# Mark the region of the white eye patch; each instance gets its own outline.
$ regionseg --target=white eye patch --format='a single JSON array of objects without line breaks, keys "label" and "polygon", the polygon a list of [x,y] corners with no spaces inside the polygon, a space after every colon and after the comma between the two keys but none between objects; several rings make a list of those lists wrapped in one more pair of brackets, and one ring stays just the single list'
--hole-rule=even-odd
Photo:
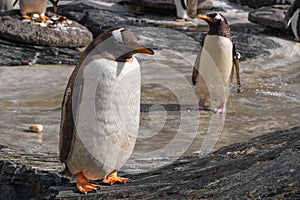
[{"label": "white eye patch", "polygon": [[122,44],[123,42],[121,31],[125,30],[125,28],[121,28],[113,31],[112,32],[113,37],[117,40],[116,41]]},{"label": "white eye patch", "polygon": [[222,20],[223,19],[221,15],[218,13],[217,14],[214,19],[215,21]]}]

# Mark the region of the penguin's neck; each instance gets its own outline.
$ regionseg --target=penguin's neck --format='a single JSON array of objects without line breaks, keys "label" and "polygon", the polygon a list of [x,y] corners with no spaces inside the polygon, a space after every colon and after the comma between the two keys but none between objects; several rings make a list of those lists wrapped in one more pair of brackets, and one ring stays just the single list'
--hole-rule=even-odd
[{"label": "penguin's neck", "polygon": [[116,61],[119,62],[125,62],[132,63],[133,61],[133,57],[128,58],[124,58],[120,57],[121,58],[117,58]]},{"label": "penguin's neck", "polygon": [[228,27],[221,27],[217,28],[213,27],[214,28],[210,28],[208,33],[206,34],[211,35],[215,35],[225,37],[230,39],[231,40],[232,40],[232,36],[230,30],[230,28]]}]

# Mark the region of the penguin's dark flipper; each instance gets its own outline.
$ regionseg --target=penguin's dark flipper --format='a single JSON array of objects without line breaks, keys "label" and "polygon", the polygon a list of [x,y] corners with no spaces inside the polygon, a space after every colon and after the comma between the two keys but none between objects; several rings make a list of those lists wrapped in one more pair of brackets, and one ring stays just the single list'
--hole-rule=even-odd
[{"label": "penguin's dark flipper", "polygon": [[233,60],[231,72],[230,77],[230,83],[232,83],[233,79],[234,72],[234,68],[235,64],[234,65],[234,60]]},{"label": "penguin's dark flipper", "polygon": [[202,51],[202,47],[200,51],[198,54],[193,68],[192,77],[192,82],[194,86],[197,82],[198,75],[199,73],[200,59]]},{"label": "penguin's dark flipper", "polygon": [[[239,65],[239,61],[238,59],[234,59],[233,61],[233,65],[235,66],[236,72],[236,77],[238,89],[237,87],[237,93],[240,93],[241,91],[241,85],[240,78]],[[232,70],[232,77],[233,75],[234,68]]]},{"label": "penguin's dark flipper", "polygon": [[198,72],[198,68],[197,70],[194,66],[193,68],[192,79],[192,83],[194,86],[197,82]]},{"label": "penguin's dark flipper", "polygon": [[236,74],[237,86],[238,86],[237,91],[237,93],[240,93],[241,91],[240,73],[239,67],[239,63],[240,55],[236,50],[235,44],[233,42],[233,64],[230,78],[230,82],[232,82],[234,70],[235,67]]}]

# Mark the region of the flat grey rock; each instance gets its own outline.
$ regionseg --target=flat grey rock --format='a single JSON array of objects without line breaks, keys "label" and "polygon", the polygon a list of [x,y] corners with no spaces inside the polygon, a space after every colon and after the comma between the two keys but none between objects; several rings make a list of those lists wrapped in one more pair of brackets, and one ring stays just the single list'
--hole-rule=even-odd
[{"label": "flat grey rock", "polygon": [[0,66],[15,66],[33,64],[62,64],[75,65],[80,57],[81,51],[71,48],[62,48],[46,46],[42,46],[22,43],[5,40],[0,38],[0,45],[1,53]]},{"label": "flat grey rock", "polygon": [[288,7],[282,6],[283,7],[278,6],[274,7],[275,6],[271,7],[265,7],[254,10],[250,12],[248,18],[251,22],[259,24],[266,27],[281,29],[284,29],[284,20],[286,9]]},{"label": "flat grey rock", "polygon": [[251,8],[258,8],[266,6],[279,5],[291,4],[291,1],[293,0],[229,0],[229,1],[234,3],[238,3],[242,5],[245,5]]},{"label": "flat grey rock", "polygon": [[42,27],[36,24],[31,24],[21,21],[18,16],[13,15],[11,16],[0,16],[0,36],[1,38],[17,42],[26,43],[34,45],[38,45],[58,47],[67,47],[71,48],[87,46],[92,40],[92,35],[90,31],[85,27],[76,22],[66,26],[51,28],[53,27]]},{"label": "flat grey rock", "polygon": [[[162,0],[158,1],[154,0],[143,0],[139,1],[131,0],[126,0],[125,2],[139,6],[141,7],[139,8],[149,8],[161,10],[165,9],[168,10],[174,10],[176,9],[175,5],[174,0]],[[200,9],[211,9],[213,5],[211,0],[198,0],[198,4],[197,8]]]},{"label": "flat grey rock", "polygon": [[[14,8],[13,6],[13,2],[14,4],[15,0],[1,0],[0,3],[0,12],[2,12],[10,10]],[[18,7],[17,4],[16,7]]]}]

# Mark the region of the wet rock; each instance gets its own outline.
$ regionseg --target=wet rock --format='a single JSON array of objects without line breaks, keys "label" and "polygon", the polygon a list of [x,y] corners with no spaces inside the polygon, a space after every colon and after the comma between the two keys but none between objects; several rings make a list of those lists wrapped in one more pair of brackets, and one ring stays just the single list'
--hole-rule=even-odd
[{"label": "wet rock", "polygon": [[283,4],[283,5],[287,4],[291,4],[292,0],[229,0],[230,2],[239,3],[239,4],[249,6],[251,8],[257,8],[265,6],[270,6],[278,4]]},{"label": "wet rock", "polygon": [[[144,199],[236,199],[244,198],[255,199],[261,198],[268,199],[299,199],[300,195],[300,188],[299,184],[300,176],[300,127],[296,127],[289,130],[279,131],[255,138],[247,142],[234,144],[223,148],[206,156],[201,158],[196,155],[181,158],[175,162],[158,170],[127,176],[135,181],[125,185],[121,184],[112,186],[103,185],[98,181],[95,182],[101,185],[101,189],[95,193],[81,194],[76,191],[74,183],[70,184],[69,180],[55,172],[38,170],[34,170],[29,167],[22,164],[30,154],[22,153],[23,158],[18,160],[18,164],[3,159],[3,153],[7,157],[6,148],[0,150],[0,190],[6,189],[11,195],[12,199],[19,197],[23,199],[35,198],[40,199]],[[0,199],[7,198],[2,196],[5,193],[0,193]],[[49,162],[49,166],[57,164]],[[40,154],[39,159],[43,159]],[[47,154],[43,156],[47,159]],[[17,150],[14,150],[16,155]]]},{"label": "wet rock", "polygon": [[68,47],[70,48],[87,46],[92,40],[92,35],[89,30],[85,27],[75,22],[67,26],[62,27],[60,26],[54,28],[50,27],[42,27],[35,24],[31,24],[23,22],[19,19],[19,16],[11,15],[13,16],[0,16],[0,36],[1,38],[13,41],[31,44],[35,45],[39,45],[59,47]]},{"label": "wet rock", "polygon": [[200,47],[198,42],[184,33],[177,30],[175,30],[159,27],[143,27],[145,28],[137,27],[128,27],[128,29],[132,31],[143,44],[148,47],[158,50],[169,49],[180,52],[189,52],[187,51],[195,52],[196,55],[200,48]]},{"label": "wet rock", "polygon": [[47,191],[49,187],[63,184],[67,184],[69,180],[59,176],[57,173],[50,173],[45,171],[37,170],[33,170],[32,168],[21,165],[16,165],[15,163],[8,161],[0,161],[1,170],[0,179],[0,190],[4,191],[0,193],[0,200],[4,199],[8,200],[15,199],[23,200],[32,199],[38,199],[42,193],[46,193],[47,199],[52,196],[51,194],[47,195]]},{"label": "wet rock", "polygon": [[208,0],[198,0],[198,4],[197,7],[198,13],[202,10],[209,10],[213,8],[213,4],[212,1]]},{"label": "wet rock", "polygon": [[198,4],[198,0],[188,0],[187,3],[187,15],[193,18],[197,15]]},{"label": "wet rock", "polygon": [[[135,5],[139,11],[146,12],[150,12],[154,11],[154,13],[163,14],[163,15],[168,14],[174,14],[176,9],[175,5],[174,0],[164,0],[160,1],[152,0],[143,0],[141,1],[129,0],[124,1],[127,2],[132,5]],[[197,10],[201,10],[206,9],[208,10],[212,8],[213,6],[212,2],[209,0],[198,0]],[[195,14],[191,13],[189,14],[193,15]]]},{"label": "wet rock", "polygon": [[[253,58],[257,58],[264,55],[269,55],[272,50],[280,47],[280,45],[275,42],[271,39],[265,38],[260,35],[251,34],[243,32],[232,31],[233,38],[236,46],[237,51],[241,54],[241,56],[240,60],[243,61],[247,59]],[[200,32],[198,31],[188,30],[183,32],[200,43],[198,44],[200,45],[204,39],[206,33]],[[235,29],[237,28],[232,26],[231,29]],[[238,24],[239,29],[241,25]]]},{"label": "wet rock", "polygon": [[[62,10],[67,11],[63,14],[74,20],[83,21],[85,25],[92,32],[95,37],[109,27],[117,25],[126,27],[133,31],[138,38],[145,45],[153,48],[154,49],[170,49],[182,52],[187,51],[192,51],[196,53],[198,51],[206,33],[205,31],[196,30],[180,29],[180,27],[176,26],[176,23],[168,28],[163,28],[165,25],[164,17],[156,20],[151,20],[148,15],[146,16],[141,16],[130,13],[126,13],[120,12],[118,13],[108,10],[91,9],[91,7],[83,3],[73,5],[69,5]],[[262,35],[257,35],[257,32],[249,34],[250,33],[245,33],[244,29],[240,28],[233,33],[237,48],[242,56],[242,60],[253,58],[263,55],[269,55],[271,49],[279,48],[279,45],[272,40],[264,38]],[[253,28],[249,27],[249,29],[257,29],[257,27]],[[189,45],[185,45],[186,42]],[[253,49],[257,49],[254,52]]]},{"label": "wet rock", "polygon": [[39,46],[35,45],[19,43],[11,42],[13,41],[4,40],[0,38],[0,47],[1,53],[0,66],[15,66],[27,64],[64,64],[75,65],[80,57],[81,51],[74,49],[43,46]]},{"label": "wet rock", "polygon": [[[118,5],[114,5],[110,7],[105,5],[97,6],[90,2],[79,1],[71,4],[60,6],[58,10],[60,15],[66,16],[67,18],[77,22],[84,26],[91,31],[95,38],[106,29],[113,26],[123,26],[134,31],[138,38],[145,42],[156,49],[174,49],[181,52],[188,51],[196,52],[200,48],[200,44],[207,30],[203,30],[203,25],[199,25],[197,21],[189,22],[184,24],[176,22],[174,16],[159,16],[147,14],[136,14],[129,11],[126,6]],[[0,65],[43,64],[75,64],[80,56],[81,52],[73,48],[64,48],[41,46],[31,44],[27,44],[0,39],[0,48],[3,53],[0,61]],[[235,30],[234,36],[237,43],[237,47],[242,55],[242,59],[254,58],[260,55],[268,55],[271,48],[276,48],[275,42],[269,39],[265,39],[265,36],[257,31],[257,27],[254,28],[248,27],[252,24],[248,23],[245,28],[254,31],[249,34],[237,26]],[[186,42],[194,45],[185,45],[180,42],[185,38]],[[255,52],[252,48],[258,48]],[[4,35],[6,39],[9,35]],[[66,41],[61,40],[62,44]],[[185,29],[188,27],[192,29]]]},{"label": "wet rock", "polygon": [[13,9],[17,9],[13,7],[13,2],[14,4],[15,0],[1,0],[0,3],[0,12],[8,11]]},{"label": "wet rock", "polygon": [[131,13],[125,14],[119,14],[104,10],[89,10],[86,15],[85,18],[85,26],[89,28],[89,30],[93,33],[94,37],[98,36],[100,34],[105,30],[111,27],[117,26],[121,27],[122,26],[134,25],[134,15],[129,14]]},{"label": "wet rock", "polygon": [[0,183],[0,200],[18,200],[20,199],[18,195],[16,190],[15,190],[14,186],[6,184],[1,185]]},{"label": "wet rock", "polygon": [[283,7],[278,6],[274,7],[266,7],[257,9],[250,12],[248,17],[249,21],[259,24],[266,27],[281,29],[284,29],[284,20],[286,9],[288,7]]}]

